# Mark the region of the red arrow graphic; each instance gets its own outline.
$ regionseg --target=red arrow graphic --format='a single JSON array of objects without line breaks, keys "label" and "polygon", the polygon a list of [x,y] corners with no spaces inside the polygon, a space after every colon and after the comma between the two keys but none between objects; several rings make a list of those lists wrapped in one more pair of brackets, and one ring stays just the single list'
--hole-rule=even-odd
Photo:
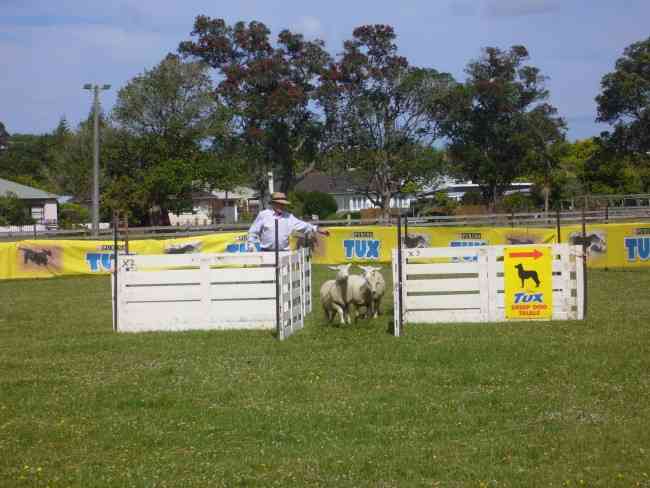
[{"label": "red arrow graphic", "polygon": [[543,256],[543,253],[536,249],[532,250],[534,251],[528,252],[513,252],[509,253],[509,257],[515,258],[519,257],[520,258],[531,257],[536,260],[542,256]]}]

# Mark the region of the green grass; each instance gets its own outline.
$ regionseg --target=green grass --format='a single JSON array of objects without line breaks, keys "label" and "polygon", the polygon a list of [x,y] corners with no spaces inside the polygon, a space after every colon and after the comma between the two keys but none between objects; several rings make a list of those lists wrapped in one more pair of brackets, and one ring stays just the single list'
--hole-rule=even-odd
[{"label": "green grass", "polygon": [[[343,327],[325,325],[318,302],[305,329],[281,344],[268,332],[212,332],[117,334],[112,332],[109,278],[86,278],[0,282],[0,487],[190,487],[199,486],[466,487],[558,487],[563,486],[650,487],[650,298],[650,271],[590,271],[589,319],[583,322],[407,326],[405,336],[397,339],[388,334],[392,296],[385,299],[386,316]],[[314,290],[331,272],[316,266]]]}]

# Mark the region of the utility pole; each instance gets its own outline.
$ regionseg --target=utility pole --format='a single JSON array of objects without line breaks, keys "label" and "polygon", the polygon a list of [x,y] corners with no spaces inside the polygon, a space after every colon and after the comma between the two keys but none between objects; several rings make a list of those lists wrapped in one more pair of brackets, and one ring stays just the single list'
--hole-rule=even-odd
[{"label": "utility pole", "polygon": [[274,191],[274,176],[273,171],[269,171],[267,174],[268,178],[268,192],[269,192],[267,200],[267,201],[263,203],[269,204],[272,197],[273,196],[271,196]]},{"label": "utility pole", "polygon": [[99,160],[99,109],[100,105],[99,100],[99,91],[110,89],[111,85],[105,84],[100,87],[99,85],[85,84],[82,88],[93,91],[93,104],[94,126],[94,138],[93,177],[92,202],[92,237],[98,237],[99,235]]}]

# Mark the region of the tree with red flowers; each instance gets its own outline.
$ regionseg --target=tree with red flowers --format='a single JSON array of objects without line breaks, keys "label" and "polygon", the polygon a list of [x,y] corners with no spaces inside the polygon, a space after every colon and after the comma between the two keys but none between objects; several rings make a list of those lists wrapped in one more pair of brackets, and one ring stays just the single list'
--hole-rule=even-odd
[{"label": "tree with red flowers", "polygon": [[334,166],[350,174],[350,187],[363,193],[387,216],[391,198],[401,192],[431,186],[441,176],[443,163],[442,152],[433,149],[433,142],[438,137],[436,117],[431,112],[437,101],[454,83],[451,75],[427,68],[411,66],[406,58],[397,54],[396,33],[389,25],[366,25],[355,29],[351,40],[345,41],[343,51],[323,74],[319,100],[326,117],[328,155]]},{"label": "tree with red flowers", "polygon": [[222,19],[212,19],[206,16],[197,16],[191,36],[193,40],[182,42],[178,50],[186,56],[201,59],[217,71],[219,80],[214,92],[217,101],[232,114],[231,131],[223,132],[215,143],[222,152],[240,155],[249,162],[251,176],[263,199],[267,189],[266,179],[268,171],[274,170],[282,191],[288,191],[293,183],[297,172],[312,161],[317,153],[321,129],[318,114],[314,112],[313,102],[319,77],[329,60],[322,41],[306,41],[302,35],[285,30],[279,33],[275,45],[271,41],[270,30],[261,22],[238,22],[230,26]]}]

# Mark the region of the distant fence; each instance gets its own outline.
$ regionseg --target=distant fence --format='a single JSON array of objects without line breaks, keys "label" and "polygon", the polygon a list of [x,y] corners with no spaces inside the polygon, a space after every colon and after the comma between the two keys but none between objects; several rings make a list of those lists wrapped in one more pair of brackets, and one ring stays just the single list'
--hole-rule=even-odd
[{"label": "distant fence", "polygon": [[[431,216],[427,217],[405,216],[408,220],[407,225],[422,227],[458,227],[462,226],[477,227],[559,227],[581,223],[583,221],[592,224],[598,224],[650,220],[650,207],[605,207],[597,210],[552,212],[508,213],[449,216]],[[251,223],[240,224],[218,224],[202,226],[169,226],[129,227],[129,235],[130,239],[145,238],[185,237],[220,232],[246,231]],[[63,229],[54,229],[39,225],[0,227],[0,240],[41,239],[92,239],[89,228]],[[390,223],[380,218],[370,219],[348,219],[322,220],[313,222],[325,226],[381,226]],[[107,224],[103,224],[99,232],[100,238],[110,238],[112,230]]]},{"label": "distant fence", "polygon": [[[395,312],[395,334],[400,335],[402,323],[494,322],[506,320],[505,309],[504,250],[507,246],[487,246],[472,248],[439,248],[403,249],[400,254],[397,249],[393,251],[393,269]],[[584,280],[582,264],[583,247],[564,244],[556,244],[548,246],[515,246],[508,249],[525,249],[550,247],[552,262],[552,320],[582,319],[584,315]],[[401,308],[401,321],[398,313]]]},{"label": "distant fence", "polygon": [[220,329],[277,329],[279,339],[284,339],[303,327],[305,315],[311,311],[311,266],[307,250],[280,253],[276,269],[275,255],[270,253],[158,255],[117,255],[117,272],[113,282],[113,321],[115,330],[125,332]]},{"label": "distant fence", "polygon": [[36,237],[49,231],[57,230],[50,225],[38,224],[29,224],[27,225],[20,225],[4,226],[0,226],[0,236],[4,236],[8,237],[15,236],[25,236]]}]

